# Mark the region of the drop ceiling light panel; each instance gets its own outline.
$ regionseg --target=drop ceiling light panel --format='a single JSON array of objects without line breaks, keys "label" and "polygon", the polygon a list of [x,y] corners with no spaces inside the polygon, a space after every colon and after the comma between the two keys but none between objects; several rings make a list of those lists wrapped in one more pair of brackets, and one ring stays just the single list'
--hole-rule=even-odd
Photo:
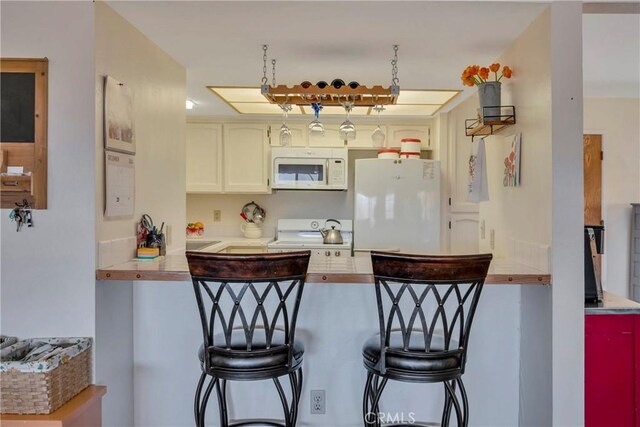
[{"label": "drop ceiling light panel", "polygon": [[263,103],[267,101],[264,96],[260,93],[260,88],[242,87],[215,87],[207,86],[210,90],[219,96],[228,103],[241,102]]},{"label": "drop ceiling light panel", "polygon": [[[455,97],[461,91],[451,90],[423,90],[401,89],[396,105],[387,105],[380,116],[431,116]],[[270,103],[260,92],[260,87],[221,87],[207,86],[211,91],[241,114],[266,115],[281,115],[282,111],[278,105]],[[321,111],[321,116],[345,116],[344,108],[336,106],[325,106]],[[293,115],[314,115],[311,106],[293,106],[293,110],[288,114]],[[370,107],[354,107],[350,116],[376,115]]]},{"label": "drop ceiling light panel", "polygon": [[381,112],[381,117],[388,116],[429,116],[433,114],[438,111],[441,107],[441,105],[390,105],[385,107],[385,111]]},{"label": "drop ceiling light panel", "polygon": [[450,90],[452,91],[418,90],[401,90],[397,100],[397,105],[409,104],[416,105],[444,105],[456,96],[460,91]]},{"label": "drop ceiling light panel", "polygon": [[[282,110],[277,104],[263,103],[253,103],[233,102],[228,103],[241,114],[259,114],[278,115],[282,115]],[[289,115],[298,115],[302,114],[301,109],[298,107],[294,106],[292,111],[289,112]]]}]

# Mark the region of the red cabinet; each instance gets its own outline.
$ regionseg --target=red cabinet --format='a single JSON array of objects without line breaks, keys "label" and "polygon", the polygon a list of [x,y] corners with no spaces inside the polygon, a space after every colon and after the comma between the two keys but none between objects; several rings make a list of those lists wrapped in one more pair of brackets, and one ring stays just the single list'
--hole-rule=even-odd
[{"label": "red cabinet", "polygon": [[625,427],[640,427],[640,314],[591,314],[585,316],[585,427]]}]

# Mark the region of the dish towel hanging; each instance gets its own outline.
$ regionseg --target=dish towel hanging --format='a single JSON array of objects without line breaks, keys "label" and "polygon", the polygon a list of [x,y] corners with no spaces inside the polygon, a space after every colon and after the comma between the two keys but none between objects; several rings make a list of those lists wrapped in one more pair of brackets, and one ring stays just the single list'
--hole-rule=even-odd
[{"label": "dish towel hanging", "polygon": [[469,170],[468,201],[476,203],[489,200],[486,155],[484,138],[480,138],[477,142],[472,142],[471,147],[471,154],[469,160]]}]

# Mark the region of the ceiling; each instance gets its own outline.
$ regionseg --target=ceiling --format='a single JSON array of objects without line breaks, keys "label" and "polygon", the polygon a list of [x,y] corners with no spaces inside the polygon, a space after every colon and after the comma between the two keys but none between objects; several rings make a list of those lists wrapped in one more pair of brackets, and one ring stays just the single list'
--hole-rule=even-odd
[{"label": "ceiling", "polygon": [[[111,1],[109,5],[187,69],[187,96],[198,105],[188,114],[234,116],[239,114],[209,91],[205,86],[259,86],[262,75],[262,44],[269,44],[269,59],[277,58],[277,84],[298,84],[305,80],[313,82],[338,78],[366,85],[391,85],[392,44],[399,44],[398,75],[401,89],[448,89],[463,90],[459,77],[464,68],[471,63],[488,64],[495,60],[546,6],[542,3],[478,2],[333,2],[209,1],[199,2]],[[464,92],[449,104],[448,109],[466,97]],[[475,90],[467,88],[466,94]]]}]

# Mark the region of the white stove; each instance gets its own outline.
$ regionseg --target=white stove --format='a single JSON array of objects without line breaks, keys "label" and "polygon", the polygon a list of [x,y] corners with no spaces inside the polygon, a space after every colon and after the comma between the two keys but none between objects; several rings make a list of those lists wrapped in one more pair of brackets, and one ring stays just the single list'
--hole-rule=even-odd
[{"label": "white stove", "polygon": [[[350,257],[352,253],[352,220],[338,219],[340,226],[334,222],[327,222],[327,219],[280,219],[278,222],[276,240],[268,244],[268,252],[286,252],[309,249],[314,256],[337,257]],[[343,240],[343,244],[324,244],[322,235],[320,231],[325,228],[331,229],[331,225],[341,229],[341,233]]]}]

